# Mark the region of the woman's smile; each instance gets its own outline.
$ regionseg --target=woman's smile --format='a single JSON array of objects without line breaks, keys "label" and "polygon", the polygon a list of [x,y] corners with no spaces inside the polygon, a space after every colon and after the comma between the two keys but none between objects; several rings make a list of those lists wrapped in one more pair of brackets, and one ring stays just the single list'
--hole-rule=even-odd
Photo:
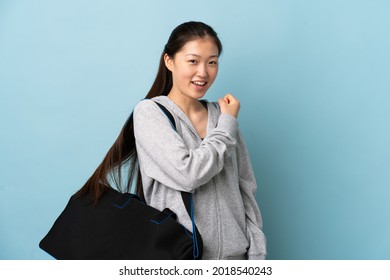
[{"label": "woman's smile", "polygon": [[205,87],[207,83],[207,81],[191,81],[192,85],[193,84],[195,88],[199,90],[203,90]]}]

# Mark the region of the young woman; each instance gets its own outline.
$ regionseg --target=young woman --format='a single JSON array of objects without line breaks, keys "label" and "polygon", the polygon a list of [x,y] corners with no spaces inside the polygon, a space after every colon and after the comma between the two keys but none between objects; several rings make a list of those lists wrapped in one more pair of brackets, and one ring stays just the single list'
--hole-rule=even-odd
[{"label": "young woman", "polygon": [[[222,45],[215,31],[209,26],[200,22],[186,22],[175,28],[171,34],[162,54],[156,79],[145,99],[138,103],[113,146],[99,167],[80,192],[91,191],[96,202],[104,191],[102,186],[111,184],[107,177],[115,171],[116,184],[119,189],[122,184],[122,169],[124,162],[129,162],[130,170],[128,177],[126,190],[130,190],[132,180],[137,175],[134,171],[139,165],[139,174],[137,184],[137,192],[143,196],[148,204],[160,210],[168,207],[177,214],[180,223],[192,232],[192,224],[181,197],[181,191],[193,193],[195,221],[203,240],[203,259],[264,259],[266,254],[265,236],[262,231],[262,221],[260,212],[255,199],[256,184],[249,157],[237,121],[240,103],[233,95],[227,94],[215,104],[202,99],[216,78],[218,71],[218,60],[222,50]],[[163,105],[174,117],[176,131],[172,126],[169,120],[156,103]]]}]

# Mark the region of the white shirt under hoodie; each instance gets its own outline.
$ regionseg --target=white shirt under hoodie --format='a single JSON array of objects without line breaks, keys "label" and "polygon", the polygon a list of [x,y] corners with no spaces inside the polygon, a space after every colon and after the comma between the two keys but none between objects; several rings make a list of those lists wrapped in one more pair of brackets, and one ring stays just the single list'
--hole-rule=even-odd
[{"label": "white shirt under hoodie", "polygon": [[[255,198],[256,184],[248,153],[236,119],[228,114],[221,114],[218,104],[207,102],[208,115],[207,136],[202,140],[198,135],[190,120],[180,108],[166,96],[159,96],[152,99],[143,100],[137,104],[134,110],[134,131],[144,191],[145,199],[148,204],[160,210],[168,207],[177,214],[179,222],[192,232],[192,223],[183,203],[180,191],[192,192],[195,208],[195,221],[203,240],[203,259],[265,259],[266,251],[266,241],[262,229],[262,218]],[[177,131],[174,130],[168,118],[155,102],[158,102],[168,109],[174,117]]]}]

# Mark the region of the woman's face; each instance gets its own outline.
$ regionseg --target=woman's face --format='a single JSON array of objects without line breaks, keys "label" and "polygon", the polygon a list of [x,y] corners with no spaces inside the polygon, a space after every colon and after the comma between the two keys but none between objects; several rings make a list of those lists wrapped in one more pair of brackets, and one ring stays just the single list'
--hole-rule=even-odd
[{"label": "woman's face", "polygon": [[186,43],[178,53],[172,58],[167,55],[164,57],[166,66],[172,73],[173,85],[170,94],[183,96],[193,99],[198,99],[202,98],[215,80],[218,72],[218,49],[212,38],[206,37],[206,38],[193,40]]}]

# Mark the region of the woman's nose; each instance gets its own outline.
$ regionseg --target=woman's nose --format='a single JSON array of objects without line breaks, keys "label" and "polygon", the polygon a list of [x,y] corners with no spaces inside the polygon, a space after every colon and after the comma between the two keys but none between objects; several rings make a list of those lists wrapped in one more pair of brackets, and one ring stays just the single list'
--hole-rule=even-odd
[{"label": "woman's nose", "polygon": [[200,77],[207,77],[207,69],[206,65],[203,64],[199,64],[197,71],[197,75]]}]

